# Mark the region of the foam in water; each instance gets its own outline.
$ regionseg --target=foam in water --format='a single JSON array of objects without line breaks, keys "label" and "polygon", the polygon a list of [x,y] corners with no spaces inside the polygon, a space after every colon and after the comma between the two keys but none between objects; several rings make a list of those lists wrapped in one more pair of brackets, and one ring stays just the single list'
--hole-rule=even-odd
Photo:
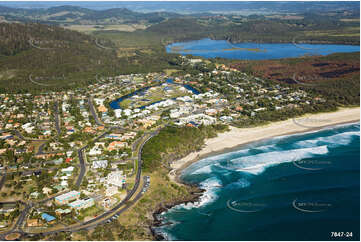
[{"label": "foam in water", "polygon": [[198,208],[206,205],[212,202],[217,199],[218,196],[217,196],[216,192],[222,187],[222,183],[215,177],[211,177],[200,183],[200,188],[205,189],[205,190],[202,195],[199,199],[199,201],[191,203],[183,204],[185,203],[181,204],[175,206],[168,211],[183,209],[189,210],[193,208]]},{"label": "foam in water", "polygon": [[323,146],[313,147],[309,148],[297,149],[290,150],[276,151],[266,153],[262,153],[250,156],[243,157],[234,159],[231,160],[232,165],[235,169],[239,171],[246,172],[254,174],[258,174],[264,171],[267,167],[287,162],[290,162],[306,158],[310,158],[316,155],[328,154],[328,149],[326,145]]},{"label": "foam in water", "polygon": [[250,182],[245,178],[241,178],[235,182],[231,183],[226,186],[225,185],[225,189],[229,189],[231,190],[235,189],[244,188],[250,186]]},{"label": "foam in water", "polygon": [[203,172],[196,171],[210,165],[215,164],[217,164],[219,160],[225,159],[230,156],[237,155],[245,154],[249,152],[250,149],[242,149],[244,150],[240,150],[228,153],[218,155],[210,157],[205,158],[198,161],[199,162],[194,163],[184,170],[183,173],[192,174],[196,174],[205,173]]},{"label": "foam in water", "polygon": [[211,166],[213,165],[207,165],[203,167],[201,167],[201,168],[194,171],[189,174],[200,174],[207,173],[211,173],[212,171]]},{"label": "foam in water", "polygon": [[[157,234],[160,234],[165,240],[166,241],[174,241],[178,239],[173,235],[172,234],[162,230],[160,226],[159,228],[153,228]],[[170,226],[172,225],[167,225]]]},{"label": "foam in water", "polygon": [[352,141],[352,137],[356,136],[360,136],[360,133],[356,131],[349,131],[351,132],[346,132],[333,135],[324,137],[320,137],[315,139],[300,141],[296,143],[295,142],[295,146],[302,147],[307,147],[314,146],[321,143],[327,144],[330,146],[338,146],[347,145]]},{"label": "foam in water", "polygon": [[[273,138],[264,142],[255,143],[240,150],[203,159],[196,163],[194,163],[184,171],[185,178],[196,179],[197,181],[202,180],[199,185],[206,190],[198,202],[179,205],[172,208],[165,213],[165,220],[168,216],[166,214],[179,214],[183,213],[181,217],[187,216],[188,210],[195,209],[190,214],[197,212],[202,214],[199,209],[214,202],[216,206],[222,190],[230,194],[235,191],[242,189],[251,185],[250,179],[261,173],[268,167],[279,164],[289,162],[310,158],[316,156],[328,154],[333,147],[350,144],[355,136],[360,136],[359,130],[360,126],[352,124],[352,131],[337,130],[336,127],[322,129],[332,131],[323,133],[317,137],[313,135],[308,136],[304,134],[321,132],[319,131],[314,131],[300,134],[296,134]],[[171,240],[176,240],[172,235],[172,230],[168,230],[171,226],[166,225],[162,229],[166,239]],[[207,209],[207,216],[211,216],[212,210]],[[229,183],[227,181],[234,181],[233,175],[237,177],[237,181]],[[339,125],[338,128],[347,125]],[[224,184],[220,181],[221,177]],[[291,135],[292,139],[288,139]]]}]

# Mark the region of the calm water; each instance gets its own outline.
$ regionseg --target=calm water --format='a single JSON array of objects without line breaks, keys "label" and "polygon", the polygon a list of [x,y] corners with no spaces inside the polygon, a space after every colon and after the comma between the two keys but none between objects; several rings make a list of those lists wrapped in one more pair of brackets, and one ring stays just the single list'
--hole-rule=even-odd
[{"label": "calm water", "polygon": [[[177,43],[170,44],[166,48],[167,52],[180,53],[185,55],[190,54],[207,58],[212,58],[219,57],[231,59],[247,59],[252,60],[275,59],[293,57],[297,57],[307,55],[325,55],[340,52],[353,52],[360,51],[360,46],[348,45],[317,44],[295,44],[291,43],[279,44],[275,43],[269,44],[247,43],[232,44],[224,40],[219,40],[203,39],[201,40]],[[258,50],[260,51],[251,51],[245,49]],[[233,48],[244,48],[242,49],[231,49]]]},{"label": "calm water", "polygon": [[[119,103],[126,99],[130,98],[135,95],[137,95],[144,96],[146,91],[152,87],[153,86],[149,86],[137,90],[131,93],[130,93],[110,102],[109,106],[113,109],[121,109]],[[193,94],[198,95],[200,92],[191,86],[187,84],[182,84],[176,83],[172,80],[174,79],[167,79],[166,82],[170,84],[179,85],[180,85],[186,88],[187,90],[192,91]],[[158,103],[165,100],[161,100],[139,107],[140,110],[144,109],[148,106]],[[159,86],[163,84],[161,83],[157,85],[155,86]],[[174,98],[173,98],[174,100],[176,99]]]},{"label": "calm water", "polygon": [[188,183],[197,184],[206,189],[199,203],[177,206],[159,216],[165,221],[174,223],[155,229],[171,240],[331,240],[331,232],[352,232],[353,237],[341,239],[359,240],[360,164],[360,124],[354,124],[328,128],[320,131],[276,138],[266,141],[250,144],[236,151],[207,158],[193,164],[183,172],[182,179]]}]

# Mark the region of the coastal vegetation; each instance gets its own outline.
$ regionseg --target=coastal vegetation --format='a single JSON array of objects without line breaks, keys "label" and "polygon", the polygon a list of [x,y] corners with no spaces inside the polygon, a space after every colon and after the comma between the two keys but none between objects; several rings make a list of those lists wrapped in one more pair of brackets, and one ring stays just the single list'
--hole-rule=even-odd
[{"label": "coastal vegetation", "polygon": [[[337,43],[359,45],[359,21],[345,21],[345,19],[353,19],[358,14],[352,11],[345,14],[336,12],[331,15],[311,14],[301,14],[296,18],[266,17],[262,15],[239,16],[231,15],[216,16],[211,14],[202,14],[198,16],[189,16],[171,13],[152,13],[146,14],[138,13],[125,9],[113,9],[102,11],[98,11],[69,6],[42,10],[18,10],[10,8],[2,7],[0,12],[6,13],[7,20],[26,20],[27,24],[9,23],[1,23],[0,34],[0,92],[13,92],[59,90],[70,89],[76,87],[83,87],[95,81],[95,76],[155,72],[159,72],[165,69],[181,70],[181,66],[173,61],[178,55],[165,52],[165,46],[173,42],[208,38],[232,42],[303,43]],[[84,21],[97,27],[88,34],[84,34],[62,28],[72,24],[79,25],[78,21]],[[142,24],[147,27],[130,32],[115,30],[114,24]],[[41,24],[30,23],[35,17],[44,16],[40,19]],[[108,15],[113,16],[113,21],[109,22]],[[260,51],[257,49],[246,49],[250,51]]]},{"label": "coastal vegetation", "polygon": [[[279,82],[288,84],[292,87],[296,86],[312,93],[315,95],[320,95],[328,99],[324,104],[324,110],[327,111],[329,109],[333,110],[336,106],[359,105],[360,101],[359,93],[360,81],[360,52],[354,52],[352,53],[337,53],[325,56],[312,56],[300,58],[288,58],[277,60],[245,61],[233,61],[225,60],[230,66],[259,77],[276,83]],[[306,110],[307,112],[313,110]]]},{"label": "coastal vegetation", "polygon": [[94,79],[97,73],[114,73],[117,65],[114,61],[116,57],[114,52],[102,50],[96,47],[94,38],[90,36],[58,27],[38,24],[16,24],[0,23],[0,92],[20,92],[69,89],[89,84]]},{"label": "coastal vegetation", "polygon": [[[93,230],[89,231],[81,231],[73,233],[72,240],[120,240],[124,241],[139,240],[153,240],[154,238],[150,230],[154,223],[153,212],[157,210],[168,208],[176,204],[195,200],[199,195],[195,194],[200,192],[199,188],[192,186],[184,186],[169,180],[168,174],[168,170],[164,168],[159,168],[158,170],[150,174],[145,172],[146,175],[150,175],[152,184],[149,189],[139,201],[130,209],[126,211],[117,219],[109,223],[97,227]],[[66,234],[62,234],[62,239],[66,239]],[[55,239],[53,235],[48,239]],[[59,238],[60,234],[56,236]]]},{"label": "coastal vegetation", "polygon": [[[1,148],[9,150],[2,155],[4,161],[15,170],[7,179],[2,197],[8,197],[28,199],[36,191],[42,192],[38,199],[45,198],[44,187],[52,185],[48,181],[57,176],[57,170],[31,174],[29,182],[32,188],[26,187],[18,167],[25,167],[34,152],[71,151],[64,163],[57,164],[58,154],[46,165],[47,157],[31,160],[47,168],[65,168],[82,161],[81,154],[73,151],[84,149],[84,156],[89,155],[86,175],[79,188],[95,195],[105,193],[104,181],[114,169],[126,174],[126,185],[120,193],[112,197],[118,199],[137,184],[134,174],[141,162],[142,174],[150,177],[151,185],[146,187],[141,179],[137,192],[143,193],[137,202],[132,199],[125,202],[133,206],[118,217],[109,218],[108,223],[86,231],[53,234],[45,238],[49,240],[153,240],[151,228],[154,224],[154,211],[159,212],[173,205],[196,200],[201,190],[196,187],[179,184],[168,177],[171,163],[193,152],[203,148],[206,140],[228,130],[228,124],[240,127],[248,127],[298,116],[307,113],[336,110],[340,106],[359,105],[359,53],[337,54],[321,57],[292,58],[272,61],[239,61],[216,58],[208,60],[166,53],[165,45],[177,41],[197,39],[206,37],[234,42],[250,41],[261,42],[303,42],[359,44],[357,21],[344,21],[343,13],[332,17],[313,14],[268,19],[258,15],[236,18],[232,16],[181,16],[177,14],[137,14],[127,10],[89,11],[79,8],[82,15],[45,16],[42,21],[66,25],[69,18],[94,22],[98,24],[90,35],[64,29],[58,26],[30,23],[0,23],[0,91],[8,94],[2,96],[4,119],[1,124],[9,134],[3,136],[7,139],[14,139],[14,130],[21,132],[28,138],[34,138],[31,149],[25,150],[28,141],[0,141]],[[190,85],[201,92],[189,98],[190,93],[181,91],[165,82],[165,88],[140,94],[132,100],[127,99],[120,103],[122,110],[113,110],[108,106],[115,96],[128,93],[148,85],[155,80],[163,80],[172,76],[177,84]],[[108,15],[114,16],[116,23],[137,24],[142,23],[149,28],[129,32],[109,30],[100,26],[110,22]],[[146,105],[168,98],[184,97],[188,99],[179,100],[139,115],[139,105]],[[88,210],[82,210],[77,219],[85,220],[104,211],[94,207]],[[76,189],[75,178],[80,176],[83,167],[76,165],[67,185],[70,189]],[[142,137],[149,137],[147,131],[154,131],[161,127],[160,132],[141,146]],[[59,126],[58,113],[53,107],[55,100],[59,100],[60,132],[53,127]],[[126,136],[115,127],[132,130]],[[10,20],[18,19],[21,13],[10,14]],[[19,192],[17,188],[26,189],[30,194]],[[71,13],[72,8],[58,8]],[[47,141],[41,144],[43,132]],[[57,188],[51,190],[52,194],[60,192]],[[139,147],[143,147],[141,156],[138,156]],[[39,14],[50,15],[39,9]],[[106,167],[94,168],[99,163]],[[26,20],[32,19],[32,11]],[[31,239],[43,239],[42,235]],[[126,76],[115,76],[120,74],[131,74]],[[246,49],[253,52],[259,49]],[[26,93],[12,95],[8,93]]]},{"label": "coastal vegetation", "polygon": [[193,127],[178,127],[168,126],[161,130],[158,135],[149,140],[144,146],[142,153],[142,157],[143,161],[142,165],[145,171],[153,172],[161,167],[168,168],[171,162],[181,158],[194,151],[200,150],[204,144],[205,139],[215,137],[218,132],[222,132],[228,129],[227,125],[216,124],[216,125]]},{"label": "coastal vegetation", "polygon": [[[216,137],[217,132],[223,132],[229,129],[226,125],[212,125],[212,126],[186,127],[180,127],[168,126],[164,128],[144,145],[142,155],[144,175],[150,175],[151,185],[149,189],[139,201],[133,207],[122,214],[122,216],[108,224],[103,225],[101,230],[99,226],[93,230],[89,231],[81,231],[73,233],[72,239],[87,240],[122,240],[126,241],[131,240],[152,240],[154,238],[151,232],[151,227],[155,225],[153,214],[156,211],[162,211],[177,204],[193,201],[197,199],[201,190],[197,187],[193,186],[185,186],[177,183],[169,179],[168,175],[169,171],[169,159],[176,159],[201,148],[206,138]],[[52,236],[47,239],[59,239],[60,234],[55,236],[59,236],[57,237]],[[67,235],[63,234],[61,238],[65,239]]]}]

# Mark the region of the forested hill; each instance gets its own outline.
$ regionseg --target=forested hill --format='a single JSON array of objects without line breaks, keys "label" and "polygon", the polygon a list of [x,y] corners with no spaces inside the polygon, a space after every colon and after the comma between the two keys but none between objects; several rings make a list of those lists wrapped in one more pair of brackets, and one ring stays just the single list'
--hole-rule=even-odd
[{"label": "forested hill", "polygon": [[47,9],[37,8],[32,9],[12,8],[0,6],[0,16],[2,16],[8,21],[34,21],[47,24],[138,24],[147,24],[158,23],[168,18],[173,18],[179,16],[177,13],[160,12],[144,13],[135,12],[125,8],[116,8],[101,10],[95,10],[74,6],[66,5],[68,6],[62,6],[52,7]]},{"label": "forested hill", "polygon": [[[133,53],[126,52],[122,47],[124,40],[120,43],[112,42],[113,38],[104,39],[100,36],[89,35],[55,26],[32,23],[23,24],[15,23],[0,23],[0,93],[7,92],[20,92],[58,90],[71,89],[77,87],[85,87],[87,84],[96,80],[96,76],[112,76],[121,74],[158,72],[170,67],[169,62],[176,54],[167,54],[159,41],[148,49],[141,50],[137,50]],[[137,41],[128,40],[137,44]]]},{"label": "forested hill", "polygon": [[[49,26],[40,24],[16,24],[0,23],[0,92],[5,90],[17,92],[32,89],[37,89],[42,90],[51,88],[55,89],[71,85],[78,85],[85,81],[88,81],[98,73],[114,71],[117,67],[116,59],[116,53],[111,48],[112,46],[110,41],[98,40],[91,36],[53,26]],[[96,41],[109,48],[110,49],[99,48],[96,43]]]},{"label": "forested hill", "polygon": [[93,41],[90,36],[58,27],[54,26],[47,26],[39,24],[16,24],[0,23],[0,54],[9,56],[10,55],[14,55],[23,51],[38,47],[39,49],[58,48],[71,48],[76,42],[77,44],[84,43],[89,43]]},{"label": "forested hill", "polygon": [[305,14],[290,19],[274,18],[266,18],[263,16],[251,16],[238,18],[234,16],[212,16],[197,18],[186,17],[169,19],[158,24],[153,25],[142,31],[148,33],[155,33],[162,36],[164,40],[170,42],[204,38],[207,37],[214,39],[219,39],[228,40],[235,43],[240,42],[288,43],[292,42],[325,43],[348,44],[359,44],[359,21],[344,21],[346,17],[341,14],[333,16],[327,16],[315,14]]}]

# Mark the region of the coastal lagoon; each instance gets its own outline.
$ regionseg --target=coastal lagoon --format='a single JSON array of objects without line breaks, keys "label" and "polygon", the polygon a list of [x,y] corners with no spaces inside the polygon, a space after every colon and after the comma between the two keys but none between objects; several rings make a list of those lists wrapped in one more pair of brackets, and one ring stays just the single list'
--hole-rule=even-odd
[{"label": "coastal lagoon", "polygon": [[190,54],[207,58],[213,58],[218,57],[230,59],[255,60],[273,59],[286,58],[315,55],[326,55],[341,52],[355,52],[360,51],[360,46],[354,45],[317,44],[280,43],[242,43],[234,44],[224,40],[212,40],[207,38],[199,40],[184,42],[174,43],[167,46],[166,49],[168,53],[179,53],[185,55]]},{"label": "coastal lagoon", "polygon": [[[130,93],[110,102],[109,106],[113,109],[121,109],[119,105],[119,103],[127,99],[133,97],[131,96],[138,95],[143,96],[147,90],[154,86],[148,86],[147,86]],[[193,93],[193,94],[198,95],[200,92],[191,86],[187,84],[185,84],[175,83],[173,79],[170,78],[166,80],[166,83],[174,85],[180,85],[182,86]],[[160,102],[165,100],[161,100],[139,107],[140,110],[144,109],[149,106]],[[163,84],[161,83],[157,84],[159,85],[155,85],[155,86],[159,86]],[[175,98],[172,99],[175,100]]]},{"label": "coastal lagoon", "polygon": [[360,126],[359,123],[334,126],[317,131],[279,137],[243,146],[235,151],[206,158],[192,164],[182,172],[181,178],[185,183],[196,184],[206,190],[199,202],[178,205],[159,215],[165,225],[154,229],[158,233],[171,240],[332,240],[331,232],[339,231],[348,232],[348,236],[341,239],[359,240],[360,212],[359,208],[360,198]]}]

